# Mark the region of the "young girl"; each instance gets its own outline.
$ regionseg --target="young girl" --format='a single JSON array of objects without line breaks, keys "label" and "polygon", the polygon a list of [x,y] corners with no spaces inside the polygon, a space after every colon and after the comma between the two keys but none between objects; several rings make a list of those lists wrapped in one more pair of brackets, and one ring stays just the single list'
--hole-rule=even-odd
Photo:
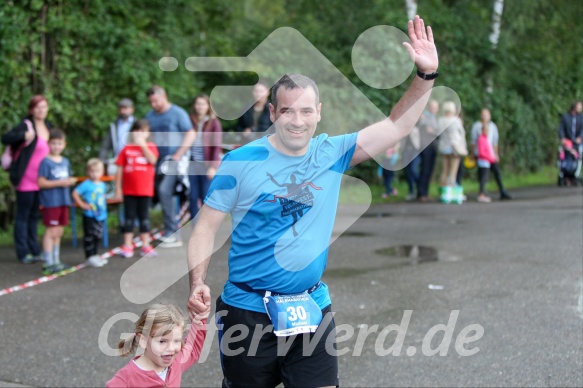
[{"label": "young girl", "polygon": [[192,112],[190,116],[194,128],[197,134],[194,142],[191,148],[191,165],[189,173],[190,183],[190,193],[189,198],[191,219],[195,217],[199,209],[199,201],[203,202],[208,192],[210,181],[214,176],[221,160],[222,127],[214,112],[212,111],[208,95],[204,94],[200,94],[194,99]]},{"label": "young girl", "polygon": [[106,382],[106,387],[179,387],[181,383],[181,375],[199,359],[206,335],[206,319],[202,319],[202,325],[191,324],[186,340],[183,342],[183,335],[186,325],[186,318],[177,306],[169,304],[154,304],[145,309],[136,323],[133,335],[119,342],[118,348],[121,356],[126,356],[135,351],[138,346],[144,353],[135,357],[124,367],[119,370],[110,381]]},{"label": "young girl", "polygon": [[482,132],[477,141],[477,153],[478,151],[477,159],[479,182],[479,194],[477,198],[477,202],[487,203],[491,203],[491,198],[486,195],[486,185],[488,181],[491,163],[496,163],[496,156],[488,137],[489,133],[489,126],[487,122],[482,122]]},{"label": "young girl", "polygon": [[123,148],[115,162],[119,167],[116,174],[116,198],[123,198],[125,211],[124,238],[124,243],[121,248],[121,256],[125,258],[133,257],[134,253],[132,240],[135,220],[138,219],[140,236],[142,242],[141,255],[149,254],[156,255],[150,244],[149,230],[150,228],[149,209],[154,192],[154,184],[155,166],[159,153],[155,144],[147,141],[150,127],[148,121],[143,118],[134,122],[130,131],[131,143]]}]

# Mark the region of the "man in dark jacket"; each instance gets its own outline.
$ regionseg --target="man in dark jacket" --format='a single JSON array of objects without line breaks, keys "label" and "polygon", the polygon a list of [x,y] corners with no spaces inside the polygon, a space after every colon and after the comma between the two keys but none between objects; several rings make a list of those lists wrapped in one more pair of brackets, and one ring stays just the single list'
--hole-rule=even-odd
[{"label": "man in dark jacket", "polygon": [[133,114],[134,112],[134,105],[132,100],[128,98],[124,98],[118,102],[119,112],[116,120],[110,124],[108,132],[103,140],[99,153],[99,157],[108,167],[107,175],[111,175],[115,172],[111,169],[115,167],[115,160],[127,141],[126,137],[129,132],[134,120]]},{"label": "man in dark jacket", "polygon": [[578,145],[581,144],[583,128],[583,117],[582,113],[583,109],[583,103],[580,101],[574,101],[571,105],[569,112],[562,115],[559,126],[559,136],[562,143],[565,140],[569,140]]}]

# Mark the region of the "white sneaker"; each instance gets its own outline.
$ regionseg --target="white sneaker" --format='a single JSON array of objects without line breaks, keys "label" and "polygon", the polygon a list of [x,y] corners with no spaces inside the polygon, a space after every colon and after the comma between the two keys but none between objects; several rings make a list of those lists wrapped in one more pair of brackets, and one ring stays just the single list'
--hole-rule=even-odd
[{"label": "white sneaker", "polygon": [[87,260],[87,265],[91,267],[97,268],[101,267],[105,264],[98,255],[93,255],[95,256],[90,256]]},{"label": "white sneaker", "polygon": [[181,247],[183,244],[182,240],[178,238],[175,234],[173,234],[167,237],[162,237],[161,240],[164,241],[157,246],[157,247],[162,248],[166,248]]},{"label": "white sneaker", "polygon": [[406,201],[412,201],[416,199],[418,197],[414,194],[408,194],[405,198]]}]

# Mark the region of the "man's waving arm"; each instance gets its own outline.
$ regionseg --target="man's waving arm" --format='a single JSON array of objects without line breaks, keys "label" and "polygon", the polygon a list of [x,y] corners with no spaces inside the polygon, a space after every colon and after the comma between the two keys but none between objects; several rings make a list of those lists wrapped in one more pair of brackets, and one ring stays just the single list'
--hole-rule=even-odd
[{"label": "man's waving arm", "polygon": [[[368,159],[392,147],[403,138],[409,134],[418,120],[427,103],[434,83],[433,79],[424,79],[420,76],[416,76],[409,88],[392,110],[388,118],[363,129],[358,134],[356,149],[350,164],[355,165]],[[438,58],[431,27],[426,28],[423,20],[416,16],[414,20],[408,22],[408,33],[411,43],[403,42],[419,72],[426,75],[430,75],[436,72],[438,67]]]}]

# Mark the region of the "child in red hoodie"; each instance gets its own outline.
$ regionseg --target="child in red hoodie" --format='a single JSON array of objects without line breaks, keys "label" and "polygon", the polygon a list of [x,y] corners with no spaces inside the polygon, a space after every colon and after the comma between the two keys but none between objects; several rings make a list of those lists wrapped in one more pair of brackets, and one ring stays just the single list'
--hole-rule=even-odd
[{"label": "child in red hoodie", "polygon": [[182,374],[199,359],[206,335],[206,319],[202,320],[202,325],[191,324],[186,340],[183,340],[183,335],[186,325],[186,318],[177,306],[169,304],[155,304],[148,307],[142,314],[135,325],[134,334],[119,343],[118,347],[121,356],[125,356],[135,351],[138,346],[143,350],[143,354],[135,357],[124,367],[119,370],[110,381],[106,382],[106,387],[180,387]]}]

